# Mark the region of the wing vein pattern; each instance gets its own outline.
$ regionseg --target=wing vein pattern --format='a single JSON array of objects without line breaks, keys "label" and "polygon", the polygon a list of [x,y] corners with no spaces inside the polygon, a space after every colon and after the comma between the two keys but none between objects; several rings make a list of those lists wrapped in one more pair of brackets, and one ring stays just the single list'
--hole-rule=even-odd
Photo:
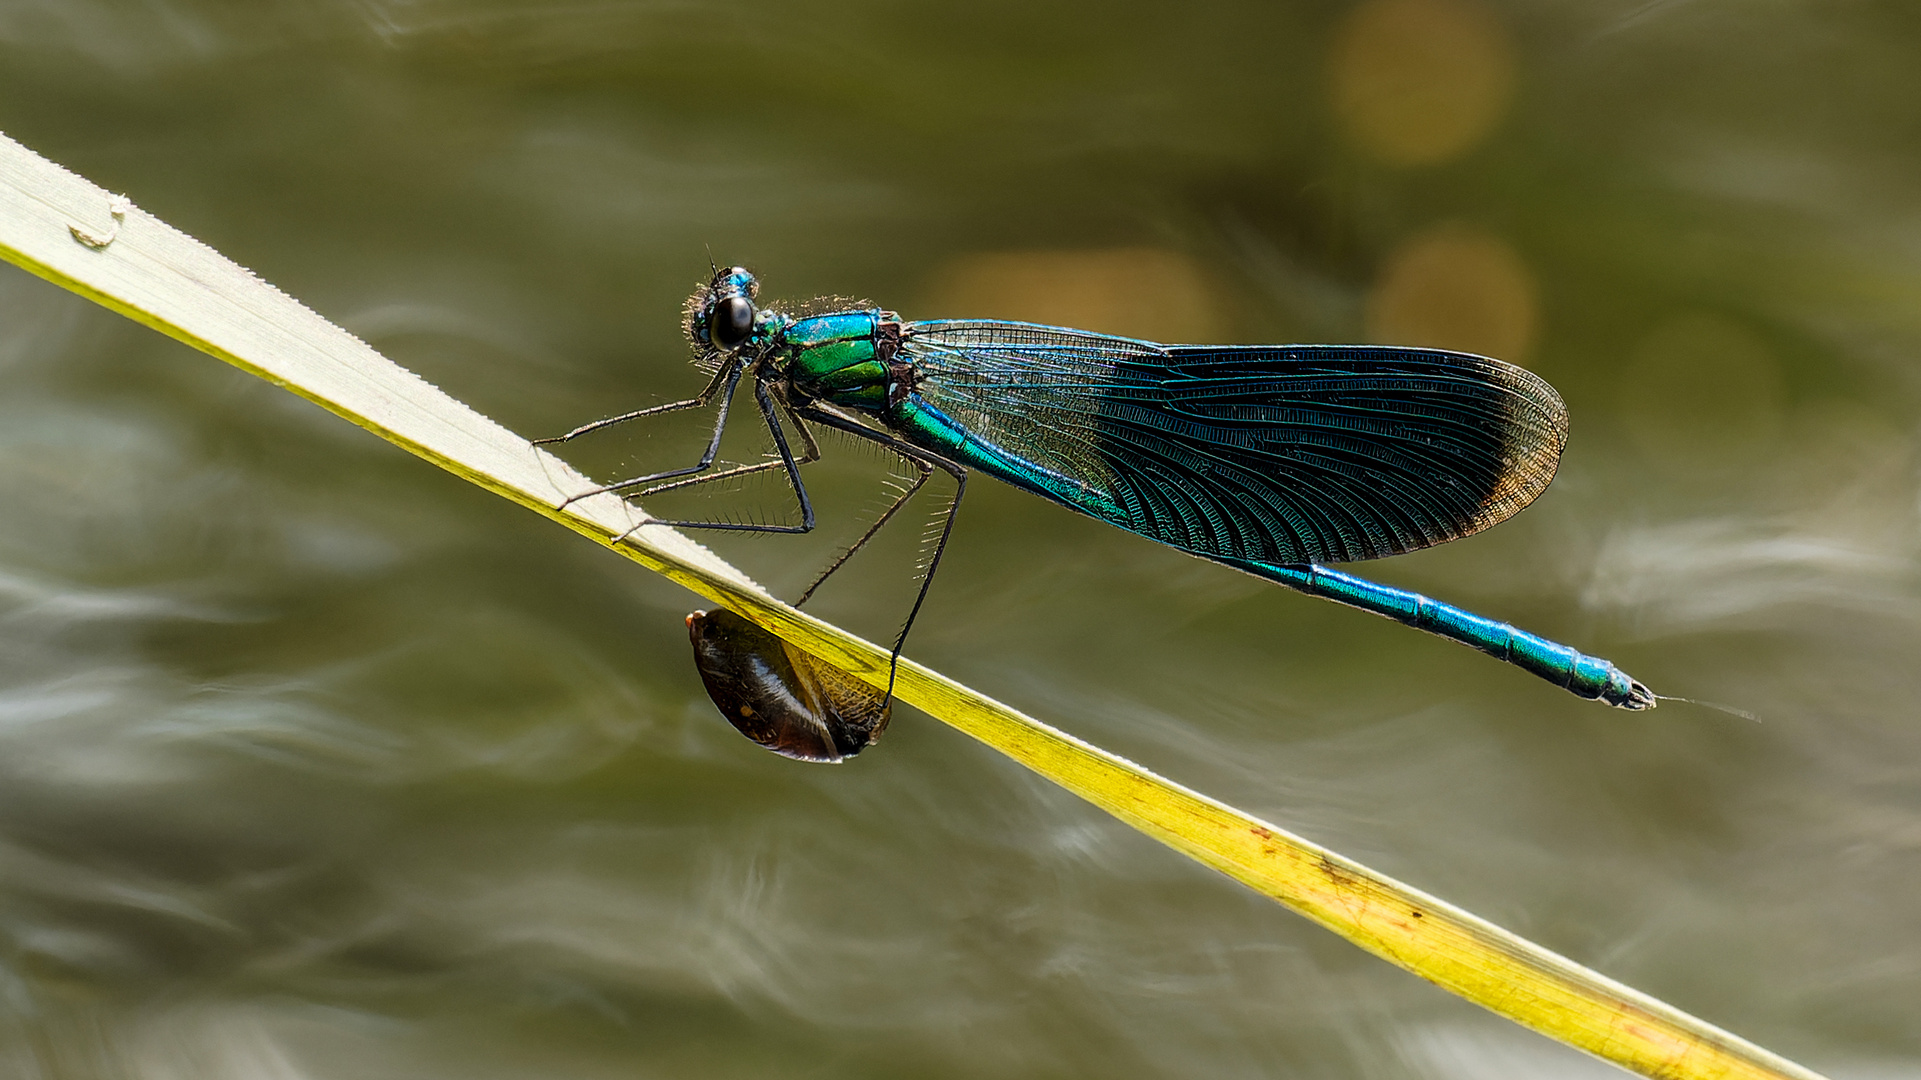
[{"label": "wing vein pattern", "polygon": [[1522,368],[1473,354],[1386,346],[1174,346],[997,320],[906,323],[902,351],[923,375],[916,395],[981,440],[1036,469],[987,468],[1001,478],[1138,533],[1203,556],[1284,564],[1350,561],[1395,555],[1465,536],[1502,521],[1531,502],[1551,481],[1568,434],[1566,407],[1549,384]]}]

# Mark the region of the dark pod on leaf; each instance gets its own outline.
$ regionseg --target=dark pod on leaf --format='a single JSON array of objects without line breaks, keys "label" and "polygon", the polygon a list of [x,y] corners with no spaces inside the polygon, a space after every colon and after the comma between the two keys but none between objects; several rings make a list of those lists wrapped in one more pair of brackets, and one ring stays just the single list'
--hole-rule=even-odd
[{"label": "dark pod on leaf", "polygon": [[803,651],[725,608],[686,616],[697,667],[710,696],[724,717],[745,736],[776,753],[803,761],[836,763],[855,755],[879,737],[891,717],[891,703],[883,693],[850,674]]}]

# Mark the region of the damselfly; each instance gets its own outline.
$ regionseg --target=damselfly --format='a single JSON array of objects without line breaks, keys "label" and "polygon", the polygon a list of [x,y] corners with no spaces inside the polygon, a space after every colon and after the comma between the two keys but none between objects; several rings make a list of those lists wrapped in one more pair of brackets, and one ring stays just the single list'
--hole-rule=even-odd
[{"label": "damselfly", "polygon": [[[696,464],[628,479],[583,493],[630,492],[643,496],[727,477],[783,469],[799,505],[799,522],[781,524],[696,521],[649,522],[690,528],[781,533],[810,532],[816,519],[799,467],[819,457],[812,423],[887,447],[915,469],[915,478],[859,539],[828,566],[796,603],[802,603],[940,469],[957,484],[917,595],[892,649],[895,664],[945,550],[971,468],[1134,533],[1305,593],[1341,602],[1480,649],[1584,697],[1632,710],[1654,708],[1657,696],[1612,663],[1409,591],[1383,586],[1320,565],[1393,556],[1470,535],[1519,512],[1549,485],[1568,436],[1567,410],[1554,388],[1528,370],[1486,357],[1434,349],[1343,345],[1211,346],[1169,345],[1042,325],[994,320],[908,321],[875,307],[797,315],[759,306],[757,279],[737,267],[718,271],[688,299],[682,325],[710,381],[696,397],[599,420],[544,443],[560,442],[640,417],[720,403],[711,439]],[[715,469],[730,404],[744,376],[775,445],[775,459]]]}]

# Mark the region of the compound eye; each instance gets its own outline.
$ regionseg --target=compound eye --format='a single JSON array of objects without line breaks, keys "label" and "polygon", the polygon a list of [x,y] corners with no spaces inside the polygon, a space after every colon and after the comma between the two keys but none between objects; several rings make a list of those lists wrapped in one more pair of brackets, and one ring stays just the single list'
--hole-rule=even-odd
[{"label": "compound eye", "polygon": [[709,318],[709,336],[711,341],[722,349],[731,350],[745,342],[751,334],[756,312],[751,301],[742,296],[727,296],[716,304]]}]

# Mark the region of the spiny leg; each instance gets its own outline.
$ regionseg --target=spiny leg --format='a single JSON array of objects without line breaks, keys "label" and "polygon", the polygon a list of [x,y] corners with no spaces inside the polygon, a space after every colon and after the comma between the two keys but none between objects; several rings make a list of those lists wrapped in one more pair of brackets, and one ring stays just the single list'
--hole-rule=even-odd
[{"label": "spiny leg", "polygon": [[[631,497],[643,499],[661,493],[784,467],[784,462],[777,457],[772,460],[738,466],[724,470],[672,481],[643,489]],[[803,451],[794,459],[797,465],[810,464],[820,459],[820,448],[810,429],[793,413],[792,406],[776,395],[775,400],[793,423],[803,445]]]},{"label": "spiny leg", "polygon": [[907,459],[917,468],[917,476],[855,542],[843,551],[823,570],[794,603],[797,608],[803,606],[819,587],[857,552],[868,543],[915,494],[923,487],[931,475],[933,467],[920,458]]},{"label": "spiny leg", "polygon": [[731,387],[730,375],[737,378],[739,366],[737,362],[718,370],[705,388],[696,397],[681,401],[655,406],[588,423],[560,436],[532,440],[532,445],[540,446],[566,442],[585,434],[645,416],[705,406],[725,382]]},{"label": "spiny leg", "polygon": [[[720,393],[721,404],[710,441],[698,462],[692,466],[637,477],[577,493],[558,505],[563,508],[578,500],[600,494],[622,491],[662,480],[704,472],[712,465],[721,443],[736,387],[744,369],[742,363],[734,362],[717,376],[716,383],[725,383]],[[702,397],[711,397],[713,388],[711,384],[701,397],[631,414],[613,421],[598,422],[600,427],[622,419],[688,407],[702,402]],[[595,425],[587,425],[574,434],[594,429]]]},{"label": "spiny leg", "polygon": [[938,467],[956,478],[956,489],[946,513],[940,535],[914,602],[891,650],[887,699],[891,699],[901,653],[910,630],[923,605],[948,542],[965,489],[967,470],[960,464],[910,444],[889,433],[870,428],[854,420],[816,405],[806,405],[798,408],[799,416],[873,442],[928,468]]},{"label": "spiny leg", "polygon": [[[792,489],[800,505],[802,523],[789,525],[648,519],[615,538],[614,543],[618,544],[648,525],[761,533],[805,534],[815,527],[815,513],[798,470],[799,463],[790,447],[765,381],[755,379],[754,396],[776,445],[780,465],[784,466]],[[792,417],[801,431],[809,453],[818,454],[817,444],[797,413]]]},{"label": "spiny leg", "polygon": [[[784,468],[784,462],[774,459],[751,464],[741,465],[718,471],[676,480],[646,488],[626,497],[636,499],[644,499],[654,495],[757,473]],[[796,455],[796,463],[800,465],[812,464],[817,458],[804,454]]]},{"label": "spiny leg", "polygon": [[940,458],[932,458],[935,462],[956,478],[956,489],[945,514],[942,529],[913,605],[890,653],[890,672],[887,696],[891,699],[899,660],[907,636],[925,601],[935,573],[949,540],[966,484],[966,471],[964,467]]}]

